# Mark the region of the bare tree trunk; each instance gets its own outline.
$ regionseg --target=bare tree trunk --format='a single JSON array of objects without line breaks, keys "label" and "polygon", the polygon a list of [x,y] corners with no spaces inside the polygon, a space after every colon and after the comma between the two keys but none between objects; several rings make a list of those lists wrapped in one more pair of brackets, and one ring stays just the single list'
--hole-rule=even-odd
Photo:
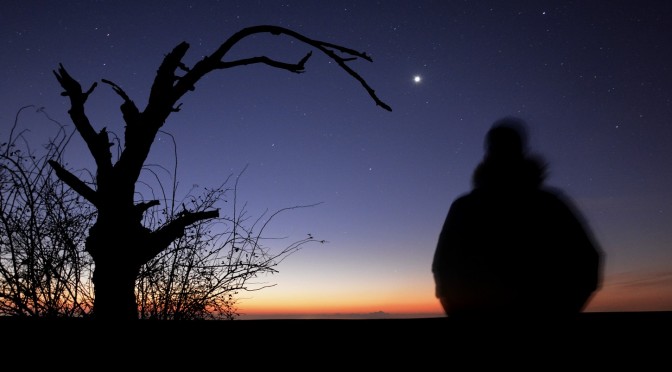
[{"label": "bare tree trunk", "polygon": [[95,302],[94,306],[93,317],[97,319],[138,320],[138,312],[135,295],[135,281],[139,270],[125,263],[120,263],[112,261],[100,260],[101,264],[97,264],[94,271],[93,280],[95,287]]},{"label": "bare tree trunk", "polygon": [[143,263],[139,258],[137,252],[141,251],[143,245],[148,243],[149,232],[139,222],[133,226],[127,223],[129,217],[119,216],[118,222],[107,222],[99,219],[89,232],[89,236],[86,242],[87,250],[95,260],[93,279],[95,298],[93,316],[98,319],[117,319],[130,320],[138,318],[138,313],[135,294],[135,281]]}]

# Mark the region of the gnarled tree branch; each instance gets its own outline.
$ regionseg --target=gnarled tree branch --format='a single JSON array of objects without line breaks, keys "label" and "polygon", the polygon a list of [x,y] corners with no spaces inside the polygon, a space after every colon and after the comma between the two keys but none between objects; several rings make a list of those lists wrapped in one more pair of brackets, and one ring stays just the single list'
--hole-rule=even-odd
[{"label": "gnarled tree branch", "polygon": [[129,97],[123,89],[113,82],[106,79],[101,79],[102,82],[112,86],[113,89],[124,101],[120,107],[120,109],[122,112],[124,120],[127,125],[136,125],[139,121],[140,117],[140,113],[137,107],[133,101]]},{"label": "gnarled tree branch", "polygon": [[74,79],[70,76],[61,63],[57,71],[52,71],[65,91],[61,94],[70,98],[71,106],[69,113],[73,123],[87,145],[97,165],[99,176],[105,176],[112,168],[109,137],[104,127],[99,133],[96,133],[85,113],[84,104],[97,85],[95,82],[87,92],[82,92],[81,85]]},{"label": "gnarled tree branch", "polygon": [[210,211],[205,211],[191,212],[185,211],[178,215],[179,216],[151,234],[151,240],[152,244],[149,244],[147,248],[151,248],[152,250],[145,253],[148,258],[152,258],[168,247],[170,243],[184,235],[185,228],[195,223],[200,221],[219,217],[219,210],[214,210]]},{"label": "gnarled tree branch", "polygon": [[[274,35],[287,35],[321,51],[333,60],[352,77],[359,81],[378,106],[391,112],[391,107],[378,98],[375,92],[361,76],[348,66],[347,62],[360,58],[371,62],[372,58],[365,53],[335,44],[312,39],[294,31],[279,26],[263,25],[243,29],[226,40],[215,52],[199,61],[190,69],[181,62],[189,47],[188,43],[182,42],[166,55],[157,72],[146,108],[140,115],[141,127],[128,122],[125,148],[116,167],[129,177],[137,179],[155,136],[157,132],[171,113],[178,110],[175,106],[180,98],[189,91],[193,91],[197,82],[207,74],[214,70],[259,63],[297,73],[303,72],[305,64],[312,54],[306,54],[298,63],[289,63],[275,60],[265,56],[255,57],[233,61],[224,61],[225,54],[241,40],[254,34],[267,33]],[[118,88],[113,86],[127,104],[132,101]],[[177,76],[176,70],[185,71],[184,76]],[[348,56],[342,58],[337,52]]]}]

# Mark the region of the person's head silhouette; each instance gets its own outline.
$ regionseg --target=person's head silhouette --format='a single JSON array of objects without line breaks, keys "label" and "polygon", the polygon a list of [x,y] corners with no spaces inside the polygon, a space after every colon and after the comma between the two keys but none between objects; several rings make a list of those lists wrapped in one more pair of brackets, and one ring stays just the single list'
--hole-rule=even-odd
[{"label": "person's head silhouette", "polygon": [[514,118],[505,118],[496,121],[488,132],[485,139],[485,144],[486,157],[501,159],[520,159],[524,157],[527,152],[527,136],[525,124],[522,120]]}]

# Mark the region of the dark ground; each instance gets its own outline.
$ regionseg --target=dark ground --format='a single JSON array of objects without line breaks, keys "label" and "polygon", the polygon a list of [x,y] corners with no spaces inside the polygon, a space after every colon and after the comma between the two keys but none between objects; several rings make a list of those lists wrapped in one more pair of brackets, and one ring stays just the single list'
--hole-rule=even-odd
[{"label": "dark ground", "polygon": [[90,320],[63,319],[59,320],[0,318],[0,355],[29,352],[36,357],[33,363],[50,363],[54,360],[44,356],[63,355],[61,363],[75,362],[74,355],[84,358],[96,356],[97,360],[117,366],[129,357],[145,366],[168,366],[173,371],[188,361],[192,371],[198,365],[225,364],[245,365],[257,370],[263,366],[276,367],[283,365],[321,370],[348,369],[361,370],[357,364],[398,369],[427,370],[440,360],[456,368],[458,362],[479,365],[536,366],[546,371],[549,363],[568,366],[583,363],[603,368],[606,361],[637,361],[637,371],[654,370],[645,367],[660,358],[662,371],[669,367],[672,357],[672,312],[624,312],[620,313],[583,313],[572,319],[564,319],[536,317],[532,319],[458,319],[444,318],[345,320],[340,319],[199,321],[174,322],[168,321],[142,321],[115,324],[101,323]]}]

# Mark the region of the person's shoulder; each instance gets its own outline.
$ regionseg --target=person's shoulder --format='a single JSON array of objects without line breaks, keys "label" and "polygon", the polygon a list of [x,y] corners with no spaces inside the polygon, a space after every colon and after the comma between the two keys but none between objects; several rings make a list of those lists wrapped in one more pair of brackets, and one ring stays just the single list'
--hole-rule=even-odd
[{"label": "person's shoulder", "polygon": [[546,186],[541,187],[537,190],[537,194],[541,197],[548,199],[547,200],[565,204],[571,202],[571,200],[565,192],[561,189],[557,187],[551,186],[546,185]]},{"label": "person's shoulder", "polygon": [[451,209],[457,209],[464,208],[472,203],[475,198],[478,196],[474,195],[474,191],[471,191],[461,194],[455,198],[451,204]]},{"label": "person's shoulder", "polygon": [[468,203],[472,201],[481,197],[481,193],[479,189],[474,189],[472,190],[464,193],[460,195],[454,200],[453,204],[457,203],[459,204]]},{"label": "person's shoulder", "polygon": [[538,190],[538,196],[539,194],[538,202],[550,209],[568,212],[576,217],[581,216],[579,210],[572,198],[565,192],[561,189],[556,187],[546,186]]}]

